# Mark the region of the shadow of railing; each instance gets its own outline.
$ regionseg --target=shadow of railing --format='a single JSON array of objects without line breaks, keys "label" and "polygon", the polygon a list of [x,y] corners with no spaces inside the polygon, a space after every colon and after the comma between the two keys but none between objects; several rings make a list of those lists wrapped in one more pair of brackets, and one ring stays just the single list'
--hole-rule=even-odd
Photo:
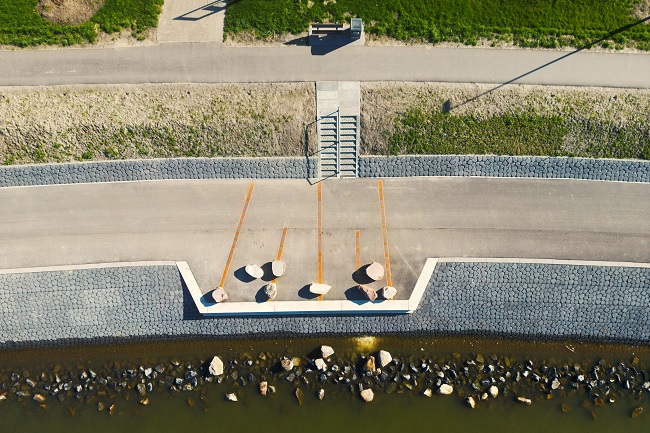
[{"label": "shadow of railing", "polygon": [[[242,0],[217,0],[212,2],[188,12],[187,12],[172,19],[174,20],[187,21],[199,21],[220,12],[237,3]],[[192,15],[201,11],[207,11],[203,15],[193,16]]]},{"label": "shadow of railing", "polygon": [[441,112],[446,113],[471,103],[476,100],[532,74],[556,63],[566,59],[571,56],[590,48],[638,25],[642,24],[650,20],[650,16],[648,16],[635,22],[619,28],[596,40],[590,42],[580,47],[557,58],[516,77],[504,82],[493,88],[479,94],[457,105],[452,105],[451,100],[446,100],[443,104]]}]

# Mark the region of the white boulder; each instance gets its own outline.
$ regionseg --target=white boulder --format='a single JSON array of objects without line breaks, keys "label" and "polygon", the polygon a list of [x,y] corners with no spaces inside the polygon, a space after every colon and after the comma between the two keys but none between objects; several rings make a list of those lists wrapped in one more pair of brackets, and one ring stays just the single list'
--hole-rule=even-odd
[{"label": "white boulder", "polygon": [[331,286],[326,284],[318,283],[312,283],[309,288],[310,292],[314,294],[320,295],[324,295],[330,291],[331,287]]},{"label": "white boulder", "polygon": [[223,374],[224,370],[224,365],[222,361],[218,356],[214,356],[209,365],[209,373],[214,376],[219,376]]},{"label": "white boulder", "polygon": [[228,401],[237,402],[238,400],[237,395],[234,393],[228,393],[230,394],[226,394],[226,398]]},{"label": "white boulder", "polygon": [[314,363],[315,367],[319,370],[322,371],[326,371],[327,369],[327,365],[325,361],[321,358],[319,358],[314,361]]},{"label": "white boulder", "polygon": [[280,260],[273,260],[271,266],[272,274],[276,277],[280,277],[284,275],[286,270],[286,263]]},{"label": "white boulder", "polygon": [[365,389],[360,392],[360,394],[361,398],[366,402],[372,402],[374,398],[374,394],[372,390],[373,389]]},{"label": "white boulder", "polygon": [[387,351],[383,350],[380,350],[378,354],[378,359],[380,367],[383,368],[387,365],[391,363],[393,359],[391,354]]},{"label": "white boulder", "polygon": [[390,286],[386,286],[381,289],[382,293],[382,297],[387,300],[391,300],[392,299],[396,296],[397,292],[397,291],[394,287]]},{"label": "white boulder", "polygon": [[380,280],[384,278],[384,269],[382,265],[376,262],[372,262],[371,264],[366,267],[366,273],[369,278],[375,281],[376,281]]},{"label": "white boulder", "polygon": [[496,398],[497,397],[499,393],[499,388],[494,385],[492,385],[488,390],[488,392],[492,398]]},{"label": "white boulder", "polygon": [[441,384],[437,392],[442,395],[449,395],[453,393],[453,386],[446,384]]},{"label": "white boulder", "polygon": [[334,354],[334,351],[332,347],[331,346],[323,345],[322,345],[320,349],[321,353],[321,357],[325,359]]},{"label": "white boulder", "polygon": [[223,287],[219,287],[212,291],[211,295],[214,301],[214,302],[219,303],[226,301],[228,298],[228,296],[225,291]]},{"label": "white boulder", "polygon": [[264,274],[264,271],[258,266],[254,264],[248,264],[250,265],[246,265],[245,269],[246,273],[250,275],[252,278],[257,279],[262,278]]}]

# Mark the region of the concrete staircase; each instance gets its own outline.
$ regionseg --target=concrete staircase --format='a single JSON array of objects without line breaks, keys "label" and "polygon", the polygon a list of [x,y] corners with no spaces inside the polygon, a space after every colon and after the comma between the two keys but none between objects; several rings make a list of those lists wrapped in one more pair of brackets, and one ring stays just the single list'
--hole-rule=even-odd
[{"label": "concrete staircase", "polygon": [[319,177],[323,178],[334,177],[358,177],[358,169],[359,123],[360,115],[360,86],[358,82],[320,82],[316,84],[317,96],[317,128],[319,163]]}]

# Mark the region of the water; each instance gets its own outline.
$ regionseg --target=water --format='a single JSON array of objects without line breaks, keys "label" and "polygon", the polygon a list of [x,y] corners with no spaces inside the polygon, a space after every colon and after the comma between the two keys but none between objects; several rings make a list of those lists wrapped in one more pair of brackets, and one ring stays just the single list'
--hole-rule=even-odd
[{"label": "water", "polygon": [[[95,402],[88,404],[69,398],[62,402],[48,400],[46,409],[31,400],[0,402],[2,432],[47,430],[73,432],[106,432],[134,430],[140,432],[174,432],[213,428],[219,431],[293,431],[314,429],[332,431],[438,431],[442,428],[452,431],[546,432],[553,431],[589,432],[594,431],[623,432],[650,431],[650,392],[638,397],[619,397],[615,403],[596,408],[585,393],[580,391],[570,396],[545,400],[540,394],[529,407],[515,401],[513,395],[480,402],[478,410],[469,410],[458,395],[425,397],[419,392],[405,390],[404,394],[376,392],[373,403],[365,403],[343,385],[325,386],[326,394],[324,401],[318,401],[313,387],[300,385],[304,392],[304,401],[301,407],[294,394],[295,386],[271,375],[269,383],[277,386],[277,393],[264,397],[259,394],[256,383],[236,388],[233,383],[208,384],[202,389],[171,394],[165,390],[154,391],[147,406],[138,403],[139,396],[133,390],[125,390],[112,401],[116,406],[113,416],[98,411]],[[384,348],[401,357],[429,357],[439,360],[470,356],[480,353],[487,357],[493,354],[506,355],[518,362],[532,359],[549,363],[595,362],[603,357],[612,362],[629,362],[634,357],[638,358],[637,368],[647,371],[650,364],[650,347],[587,345],[569,343],[539,343],[470,339],[388,339],[326,339],[243,341],[181,341],[118,346],[86,347],[51,350],[21,350],[0,352],[0,369],[21,371],[28,370],[33,376],[58,364],[62,371],[81,367],[101,370],[103,366],[117,361],[123,367],[157,363],[176,357],[182,360],[203,361],[218,353],[225,361],[249,356],[254,360],[260,352],[270,352],[273,356],[306,354],[321,344],[333,345],[338,357],[350,359]],[[236,403],[225,401],[224,394],[236,390],[241,400]],[[630,416],[633,408],[644,405],[647,410],[635,419]],[[569,405],[570,412],[562,413],[561,404]]]}]

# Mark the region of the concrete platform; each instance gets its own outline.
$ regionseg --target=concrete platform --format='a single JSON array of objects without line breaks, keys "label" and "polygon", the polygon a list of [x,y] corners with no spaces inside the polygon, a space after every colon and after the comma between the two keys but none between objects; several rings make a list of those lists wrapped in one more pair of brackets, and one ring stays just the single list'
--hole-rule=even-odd
[{"label": "concrete platform", "polygon": [[157,42],[213,42],[221,44],[223,40],[223,26],[227,1],[221,0],[214,1],[204,0],[165,0],[158,24],[157,37]]}]

